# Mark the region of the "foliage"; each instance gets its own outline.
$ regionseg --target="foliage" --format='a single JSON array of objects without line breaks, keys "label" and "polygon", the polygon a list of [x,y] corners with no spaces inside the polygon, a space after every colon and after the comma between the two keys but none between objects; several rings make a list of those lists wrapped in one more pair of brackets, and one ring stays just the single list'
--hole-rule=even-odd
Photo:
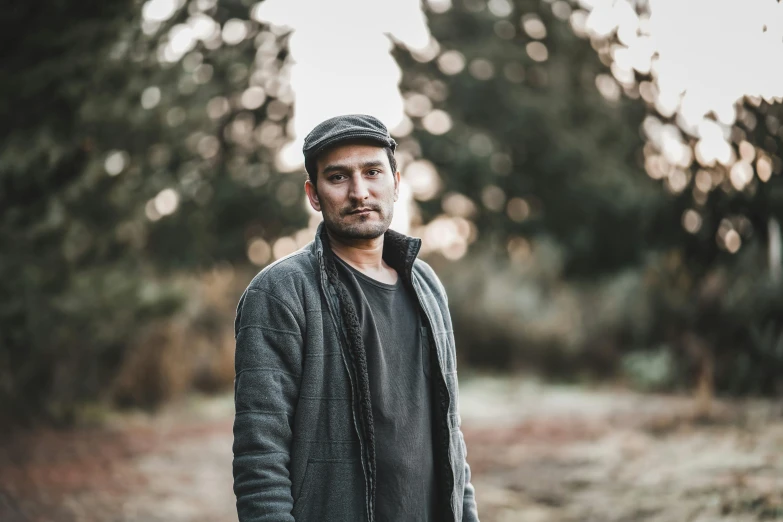
[{"label": "foliage", "polygon": [[[428,133],[425,118],[414,117],[414,136],[423,157],[432,160],[441,175],[443,194],[421,204],[425,222],[444,212],[444,199],[456,192],[471,198],[477,210],[472,217],[483,245],[492,242],[500,248],[515,245],[509,239],[549,234],[565,246],[565,275],[591,276],[612,271],[639,260],[655,236],[654,219],[666,200],[652,181],[642,176],[637,154],[643,144],[636,130],[644,114],[638,103],[628,100],[610,104],[594,88],[595,77],[603,68],[593,49],[553,16],[545,3],[519,0],[507,16],[492,15],[483,2],[458,2],[444,14],[429,13],[430,27],[442,53],[439,59],[419,64],[411,54],[399,52],[404,72],[402,91],[410,98],[413,94],[427,96],[434,108],[447,112],[453,124],[443,136]],[[527,44],[545,45],[523,32],[517,22],[525,16],[531,17],[545,26],[546,61],[536,61],[526,52]],[[443,56],[463,56],[465,68],[451,75]]]},{"label": "foliage", "polygon": [[[16,7],[4,16],[5,33],[17,42],[4,61],[0,108],[5,120],[0,151],[0,296],[0,402],[5,410],[0,415],[66,418],[76,402],[96,398],[110,385],[145,323],[171,315],[188,297],[164,278],[175,271],[203,269],[220,261],[245,262],[248,241],[292,231],[306,218],[297,198],[289,197],[294,182],[274,169],[271,151],[283,141],[292,97],[280,71],[286,59],[284,37],[248,19],[249,7],[239,2],[193,2],[175,11],[168,20],[143,20],[141,3],[118,2],[77,4],[51,1]],[[181,56],[165,55],[177,32],[197,20],[212,33],[188,42]],[[221,26],[231,19],[242,35],[228,43],[222,39]],[[249,85],[255,86],[254,99],[242,98]]]},{"label": "foliage", "polygon": [[[488,250],[523,265],[542,239],[554,239],[562,253],[563,277],[569,280],[612,279],[625,268],[644,271],[647,282],[637,297],[651,313],[645,322],[633,322],[605,338],[624,338],[628,345],[615,353],[669,345],[682,380],[708,383],[726,391],[778,393],[780,316],[775,283],[770,277],[766,249],[771,225],[783,217],[780,141],[781,105],[773,100],[746,97],[737,107],[737,121],[730,131],[733,156],[768,169],[739,187],[731,165],[698,163],[697,139],[681,139],[691,161],[687,169],[665,164],[670,155],[660,140],[676,131],[677,115],[651,118],[654,107],[649,75],[637,74],[632,82],[616,80],[613,50],[622,44],[615,33],[599,38],[579,38],[575,29],[588,13],[567,2],[486,2],[467,0],[428,14],[439,52],[428,55],[397,51],[404,71],[402,87],[414,128],[410,143],[403,141],[400,147],[435,163],[442,192],[420,198],[423,222],[448,215],[469,219],[475,242],[466,256],[477,261]],[[510,326],[510,320],[526,323],[525,318],[508,318],[496,325],[493,350],[522,349],[530,339]],[[432,125],[432,112],[446,112],[451,125]],[[512,304],[528,290],[521,286],[499,305]],[[469,198],[470,204],[451,205],[455,193]],[[474,295],[487,289],[474,280]],[[592,345],[587,336],[582,347]]]},{"label": "foliage", "polygon": [[[411,53],[399,46],[393,51],[403,71],[401,86],[412,131],[400,130],[398,155],[419,202],[413,233],[432,239],[470,239],[441,251],[452,263],[436,267],[447,285],[468,361],[510,366],[538,362],[546,371],[577,367],[603,375],[623,368],[656,387],[664,381],[665,356],[641,352],[670,345],[678,379],[704,380],[730,392],[780,393],[783,352],[779,222],[783,221],[783,133],[781,100],[749,97],[737,102],[735,123],[723,126],[733,163],[698,162],[698,139],[686,132],[676,114],[662,115],[650,93],[655,77],[637,72],[619,82],[612,59],[620,37],[579,38],[568,2],[455,0],[450,10],[428,10],[435,52]],[[292,235],[306,223],[300,180],[279,171],[275,158],[288,133],[293,95],[287,81],[290,62],[285,31],[254,21],[252,3],[244,0],[136,1],[71,3],[51,0],[10,8],[1,23],[8,40],[1,63],[0,112],[5,123],[0,136],[0,417],[68,418],[77,402],[98,399],[111,389],[123,403],[153,405],[196,379],[207,389],[227,380],[225,340],[210,326],[199,341],[189,329],[221,314],[193,311],[197,285],[181,275],[271,260],[272,239]],[[689,164],[674,165],[663,140],[675,137]],[[183,370],[175,363],[186,356],[199,360]],[[203,362],[214,345],[218,365]],[[173,345],[171,354],[157,351],[164,342]]]},{"label": "foliage", "polygon": [[[652,269],[662,276],[660,286],[651,287],[651,298],[658,303],[660,329],[667,342],[680,349],[676,356],[700,367],[698,372],[724,390],[773,394],[782,392],[778,382],[782,359],[777,343],[783,327],[780,303],[781,240],[779,224],[783,218],[782,134],[783,100],[772,96],[763,85],[764,66],[736,72],[737,78],[745,79],[744,87],[767,92],[764,97],[749,92],[731,105],[722,106],[721,96],[714,95],[694,104],[694,98],[712,91],[722,93],[708,82],[720,80],[725,64],[718,60],[695,75],[681,76],[676,98],[668,98],[676,72],[666,69],[673,58],[664,51],[631,68],[616,59],[649,39],[650,4],[618,2],[618,10],[626,13],[614,29],[598,33],[588,28],[582,32],[612,71],[605,79],[626,95],[638,97],[648,113],[642,127],[646,143],[643,152],[646,174],[660,181],[671,199],[669,214],[680,222],[667,225],[660,237],[663,263]],[[780,40],[759,38],[754,53],[779,52]],[[717,33],[699,34],[704,28],[693,27],[694,37],[711,42]],[[725,57],[729,64],[748,51],[737,44],[735,55]],[[638,21],[637,39],[629,38],[627,29]],[[761,16],[756,29],[759,37],[768,29]],[[751,18],[762,13],[748,6]],[[577,17],[588,14],[577,10]]]}]

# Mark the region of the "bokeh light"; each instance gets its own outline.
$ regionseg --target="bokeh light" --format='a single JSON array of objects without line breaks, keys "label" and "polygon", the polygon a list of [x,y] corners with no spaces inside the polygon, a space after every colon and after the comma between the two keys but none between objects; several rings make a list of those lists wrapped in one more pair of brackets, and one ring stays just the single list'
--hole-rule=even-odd
[{"label": "bokeh light", "polygon": [[121,173],[125,168],[128,162],[128,155],[123,151],[115,151],[110,152],[107,156],[104,165],[106,172],[111,176],[115,176]]}]

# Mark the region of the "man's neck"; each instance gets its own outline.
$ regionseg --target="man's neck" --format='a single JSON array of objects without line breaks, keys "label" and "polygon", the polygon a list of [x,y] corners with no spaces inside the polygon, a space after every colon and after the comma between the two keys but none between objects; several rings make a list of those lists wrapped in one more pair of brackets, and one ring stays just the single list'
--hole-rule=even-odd
[{"label": "man's neck", "polygon": [[396,283],[397,275],[396,271],[383,260],[384,234],[374,239],[360,240],[352,240],[336,237],[327,229],[327,233],[333,253],[352,267],[377,280],[388,283]]}]

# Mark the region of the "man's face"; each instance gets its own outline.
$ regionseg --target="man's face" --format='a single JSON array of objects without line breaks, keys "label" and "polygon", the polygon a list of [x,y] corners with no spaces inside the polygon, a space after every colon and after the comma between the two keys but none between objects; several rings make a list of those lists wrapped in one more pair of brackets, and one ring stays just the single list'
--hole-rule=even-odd
[{"label": "man's face", "polygon": [[338,237],[348,239],[373,239],[382,235],[389,228],[393,215],[393,205],[396,200],[399,182],[399,172],[392,172],[385,149],[376,145],[351,143],[336,146],[322,153],[317,161],[317,187],[313,187],[309,180],[306,184],[306,190],[310,203],[315,210],[322,212],[325,225],[332,234]]}]

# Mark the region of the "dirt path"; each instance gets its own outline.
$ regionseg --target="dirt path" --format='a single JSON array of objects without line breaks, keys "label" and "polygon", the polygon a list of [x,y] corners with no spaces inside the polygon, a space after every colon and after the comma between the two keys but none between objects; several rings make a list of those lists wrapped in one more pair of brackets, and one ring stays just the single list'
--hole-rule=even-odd
[{"label": "dirt path", "polygon": [[[783,520],[783,413],[779,406],[764,402],[719,404],[711,422],[693,421],[687,398],[639,395],[624,391],[594,391],[538,385],[528,380],[464,379],[460,407],[482,522],[715,521]],[[29,433],[4,440],[0,449],[0,520],[4,522],[51,521],[183,522],[236,520],[231,482],[232,403],[230,395],[176,404],[154,416],[124,415],[111,420],[107,427]]]},{"label": "dirt path", "polygon": [[[653,521],[660,522],[708,521],[783,520],[783,418],[780,407],[765,402],[717,404],[715,417],[709,422],[693,420],[691,400],[684,398],[639,395],[627,392],[589,392],[573,388],[539,387],[526,382],[475,380],[464,385],[463,422],[471,462],[476,471],[475,483],[484,521],[573,522]],[[479,407],[495,400],[493,410]]]}]

